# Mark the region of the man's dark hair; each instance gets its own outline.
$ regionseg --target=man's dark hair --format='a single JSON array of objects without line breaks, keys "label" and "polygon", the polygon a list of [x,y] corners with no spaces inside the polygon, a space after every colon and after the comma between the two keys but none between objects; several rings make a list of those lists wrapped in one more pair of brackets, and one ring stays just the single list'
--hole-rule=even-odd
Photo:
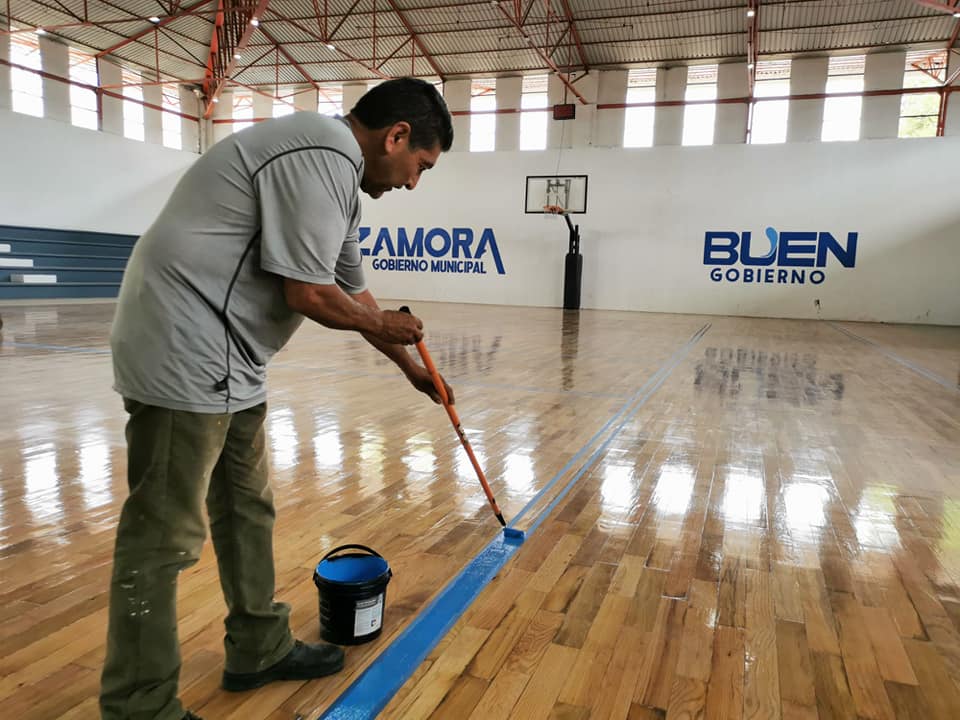
[{"label": "man's dark hair", "polygon": [[372,88],[361,97],[350,113],[368,129],[381,129],[402,121],[411,125],[410,145],[412,149],[431,148],[438,144],[444,152],[449,151],[453,141],[453,130],[451,116],[441,95],[431,83],[415,78],[406,77],[386,81]]}]

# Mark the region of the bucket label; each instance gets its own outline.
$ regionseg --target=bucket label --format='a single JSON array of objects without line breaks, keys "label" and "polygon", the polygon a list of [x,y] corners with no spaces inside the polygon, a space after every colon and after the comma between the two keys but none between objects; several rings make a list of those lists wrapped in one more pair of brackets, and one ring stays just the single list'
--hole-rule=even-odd
[{"label": "bucket label", "polygon": [[370,634],[380,629],[382,623],[383,603],[383,592],[374,597],[364,600],[356,601],[355,606],[354,636],[358,637]]}]

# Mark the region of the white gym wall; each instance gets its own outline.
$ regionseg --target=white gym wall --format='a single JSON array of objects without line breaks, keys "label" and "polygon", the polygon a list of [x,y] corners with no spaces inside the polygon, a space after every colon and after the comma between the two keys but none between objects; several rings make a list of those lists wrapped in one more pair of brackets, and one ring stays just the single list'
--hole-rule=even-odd
[{"label": "white gym wall", "polygon": [[91,131],[46,118],[36,118],[0,109],[0,137],[6,138],[3,144],[3,170],[0,174],[0,224],[76,230],[138,234],[146,228],[162,207],[179,177],[199,155],[193,153],[168,149],[160,145],[129,140],[112,133]]},{"label": "white gym wall", "polygon": [[[802,318],[818,317],[813,300],[820,299],[822,318],[897,322],[960,323],[960,267],[955,259],[960,237],[960,211],[945,189],[960,186],[960,163],[945,162],[945,158],[960,157],[960,137],[754,146],[660,147],[645,149],[564,149],[559,173],[589,175],[588,213],[571,217],[581,225],[583,261],[583,306],[590,308]],[[484,228],[493,229],[506,273],[498,275],[488,252],[483,275],[384,271],[369,269],[370,283],[379,295],[401,298],[524,305],[561,306],[563,263],[568,234],[564,220],[524,214],[524,176],[555,173],[559,152],[452,153],[442,158],[437,168],[428,172],[415,192],[394,191],[378,201],[364,200],[364,224],[374,228],[362,246],[373,250],[379,227],[387,227],[396,246],[397,227],[407,228],[412,238],[416,228],[472,228],[475,249]],[[822,284],[749,284],[712,281],[702,259],[706,231],[750,231],[761,250],[768,225],[780,231],[830,232],[845,246],[849,232],[859,233],[855,268],[845,268],[829,256]],[[377,257],[388,258],[385,242]],[[438,250],[444,242],[438,236],[433,243]]]}]

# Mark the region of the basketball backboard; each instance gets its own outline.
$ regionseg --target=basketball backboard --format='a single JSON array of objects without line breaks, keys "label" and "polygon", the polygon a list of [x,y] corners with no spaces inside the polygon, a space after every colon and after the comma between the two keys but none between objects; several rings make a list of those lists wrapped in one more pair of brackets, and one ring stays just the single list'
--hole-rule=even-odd
[{"label": "basketball backboard", "polygon": [[527,176],[526,180],[525,203],[525,213],[544,213],[545,206],[559,206],[563,208],[569,213],[585,213],[587,205],[587,195],[588,175],[565,175],[561,176]]}]

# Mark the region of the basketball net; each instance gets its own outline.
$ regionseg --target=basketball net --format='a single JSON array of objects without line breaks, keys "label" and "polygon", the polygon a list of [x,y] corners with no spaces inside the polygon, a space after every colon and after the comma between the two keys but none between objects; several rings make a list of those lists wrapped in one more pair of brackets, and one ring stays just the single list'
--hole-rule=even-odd
[{"label": "basketball net", "polygon": [[543,205],[543,214],[546,219],[557,218],[567,213],[566,209],[558,205]]}]

